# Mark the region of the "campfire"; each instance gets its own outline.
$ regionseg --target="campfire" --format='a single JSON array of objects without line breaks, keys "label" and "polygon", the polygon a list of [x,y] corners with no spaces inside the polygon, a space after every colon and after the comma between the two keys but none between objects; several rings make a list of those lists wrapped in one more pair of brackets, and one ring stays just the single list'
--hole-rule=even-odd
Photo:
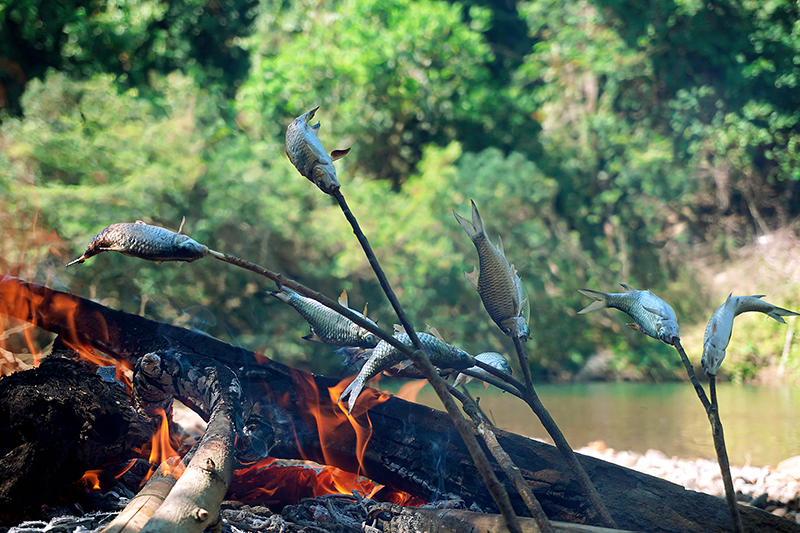
[{"label": "campfire", "polygon": [[[2,321],[2,378],[0,382],[0,431],[4,436],[0,468],[4,480],[0,488],[0,518],[7,527],[27,520],[41,529],[57,514],[70,515],[74,523],[101,530],[118,515],[123,503],[157,498],[159,485],[175,485],[175,476],[185,468],[200,433],[183,433],[170,418],[177,409],[163,393],[138,386],[134,368],[173,361],[202,373],[212,368],[223,383],[240,383],[242,404],[251,406],[241,420],[245,435],[268,452],[261,458],[243,456],[224,495],[221,526],[230,530],[259,530],[252,524],[281,523],[288,527],[356,528],[439,523],[462,524],[446,530],[465,530],[478,517],[499,528],[497,510],[449,419],[443,413],[367,388],[351,414],[335,400],[346,383],[296,370],[201,334],[107,308],[96,303],[7,276],[0,281],[0,317]],[[727,512],[723,501],[603,461],[581,456],[583,464],[620,528],[639,531],[724,531]],[[560,454],[552,446],[496,430],[497,436],[557,528],[593,523],[586,499]],[[203,438],[215,431],[215,419],[240,416],[232,410],[225,414],[214,392],[180,398],[209,422]],[[797,525],[755,509],[743,509],[743,519],[748,530],[798,531]],[[138,394],[153,407],[152,415],[132,410],[132,397]],[[526,508],[518,496],[511,498],[521,516]],[[216,461],[208,470],[223,473],[223,462]],[[216,364],[234,370],[226,377]]]}]

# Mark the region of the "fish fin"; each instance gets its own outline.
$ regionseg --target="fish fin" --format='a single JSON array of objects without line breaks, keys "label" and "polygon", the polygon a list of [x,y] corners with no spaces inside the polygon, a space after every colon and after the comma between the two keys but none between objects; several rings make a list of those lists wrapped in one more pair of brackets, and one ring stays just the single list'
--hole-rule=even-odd
[{"label": "fish fin", "polygon": [[623,283],[620,283],[620,286],[627,292],[634,292],[637,290],[635,289],[634,289],[628,285]]},{"label": "fish fin", "polygon": [[578,289],[578,292],[595,300],[588,306],[577,313],[579,314],[585,314],[609,307],[607,306],[605,293],[588,289]]},{"label": "fish fin", "polygon": [[147,223],[141,220],[137,220],[136,219],[135,224],[147,225],[145,224]]},{"label": "fish fin", "polygon": [[664,313],[660,311],[649,307],[643,306],[645,310],[662,318],[668,318],[667,316],[663,314]]},{"label": "fish fin", "polygon": [[339,150],[333,150],[330,154],[331,157],[333,161],[335,161],[345,156],[349,152],[351,148],[349,146],[347,149]]},{"label": "fish fin", "polygon": [[66,265],[65,264],[65,268],[70,266],[74,264],[79,264],[84,262],[87,258],[88,257],[84,254],[78,258],[70,262]]},{"label": "fish fin", "polygon": [[400,372],[412,366],[413,364],[412,360],[407,359],[394,366],[394,370],[397,372]]},{"label": "fish fin", "polygon": [[462,384],[466,383],[466,375],[462,373],[459,373],[456,377],[454,383],[453,382],[453,387],[457,387]]},{"label": "fish fin", "polygon": [[394,324],[393,326],[393,330],[394,334],[402,334],[406,333],[405,327],[399,324]]},{"label": "fish fin", "polygon": [[645,333],[638,324],[634,323],[626,323],[626,327],[627,326],[632,329],[641,333]]},{"label": "fish fin", "polygon": [[367,317],[367,313],[368,303],[365,303],[364,309],[363,312],[363,318],[366,319]]},{"label": "fish fin", "polygon": [[478,272],[477,267],[473,267],[473,271],[471,273],[465,271],[464,273],[467,280],[473,287],[476,290],[478,290]]},{"label": "fish fin", "polygon": [[502,256],[505,257],[504,250],[504,248],[501,236],[498,236],[498,240],[497,249]]},{"label": "fish fin", "polygon": [[185,224],[186,218],[187,217],[183,216],[179,228],[176,233],[181,234]]},{"label": "fish fin", "polygon": [[286,303],[288,303],[290,293],[285,289],[282,285],[278,284],[278,291],[266,291],[269,295],[273,296]]},{"label": "fish fin", "polygon": [[484,381],[483,384],[483,386],[484,390],[488,389],[489,385],[490,384]]},{"label": "fish fin", "polygon": [[311,342],[323,343],[324,344],[326,343],[323,339],[316,334],[313,329],[312,329],[310,333],[309,334],[302,337],[304,339]]},{"label": "fish fin", "polygon": [[474,201],[470,200],[472,207],[472,224],[478,233],[485,233],[484,227],[476,205]]},{"label": "fish fin", "polygon": [[318,106],[304,114],[305,118],[305,120],[307,123],[312,120],[315,115],[316,111],[320,108]]},{"label": "fish fin", "polygon": [[343,290],[338,299],[338,303],[344,307],[348,307],[348,297],[346,291],[347,290]]},{"label": "fish fin", "polygon": [[458,222],[468,235],[471,239],[475,236],[479,235],[479,233],[473,225],[467,220],[454,211],[453,213],[455,217]]},{"label": "fish fin", "polygon": [[445,342],[444,339],[436,327],[426,324],[428,330],[430,334],[434,336],[437,340],[444,342]]}]

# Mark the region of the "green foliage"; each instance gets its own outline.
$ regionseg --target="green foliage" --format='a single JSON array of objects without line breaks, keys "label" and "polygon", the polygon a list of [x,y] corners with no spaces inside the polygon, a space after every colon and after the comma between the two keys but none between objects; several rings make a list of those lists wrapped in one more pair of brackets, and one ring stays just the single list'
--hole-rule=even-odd
[{"label": "green foliage", "polygon": [[[625,315],[612,311],[577,317],[575,312],[587,304],[576,288],[615,291],[619,282],[652,289],[675,307],[683,330],[710,314],[707,292],[686,261],[699,252],[726,255],[753,236],[800,215],[799,118],[800,42],[797,4],[786,0],[733,2],[596,0],[530,0],[514,6],[478,0],[341,0],[326,3],[249,0],[103,3],[77,1],[52,4],[21,0],[0,8],[0,31],[12,38],[0,45],[0,78],[16,118],[4,117],[0,132],[0,229],[17,233],[36,223],[40,229],[29,250],[15,251],[19,237],[7,238],[3,249],[8,271],[22,271],[13,261],[63,264],[80,253],[92,237],[109,223],[141,219],[175,229],[186,215],[186,231],[202,243],[270,267],[334,297],[345,287],[355,309],[369,301],[370,315],[389,328],[394,320],[370,269],[337,206],[299,175],[282,152],[286,124],[319,104],[320,139],[328,149],[354,147],[337,165],[345,193],[415,325],[434,324],[448,340],[474,352],[511,350],[462,274],[477,262],[474,247],[451,214],[469,214],[469,199],[476,201],[492,241],[502,235],[508,259],[517,266],[530,298],[533,370],[540,379],[575,372],[601,346],[616,353],[615,369],[654,380],[670,376],[679,363],[670,349],[624,327]],[[317,371],[337,372],[337,360],[328,348],[299,340],[308,328],[291,308],[264,293],[272,285],[209,258],[193,264],[156,265],[105,253],[65,272],[58,267],[26,270],[119,307],[178,324],[190,325],[296,364],[306,361]],[[735,375],[745,377],[765,359],[759,350],[778,341],[757,337],[769,328],[752,332],[755,362],[732,346],[729,355]],[[23,96],[13,92],[29,79]]]}]

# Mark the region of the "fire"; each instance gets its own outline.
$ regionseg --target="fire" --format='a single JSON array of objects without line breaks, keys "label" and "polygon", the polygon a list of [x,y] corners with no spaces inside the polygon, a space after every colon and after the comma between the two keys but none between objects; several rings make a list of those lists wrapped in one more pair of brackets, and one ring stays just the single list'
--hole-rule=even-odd
[{"label": "fire", "polygon": [[266,458],[257,464],[235,473],[228,497],[240,501],[249,501],[272,502],[282,505],[295,504],[306,498],[311,498],[329,494],[351,494],[355,491],[367,497],[404,505],[422,505],[426,502],[405,492],[390,490],[364,477],[344,471],[336,467],[321,465],[311,461],[283,461],[272,458]]},{"label": "fire", "polygon": [[424,386],[428,384],[427,380],[423,379],[409,382],[403,385],[395,396],[410,402],[415,402],[418,394]]},{"label": "fire", "polygon": [[[178,442],[180,439],[170,434],[170,420],[165,411],[160,409],[158,414],[161,418],[161,423],[158,431],[154,434],[151,442],[148,460],[152,465],[162,465],[164,468],[164,474],[171,475],[175,473],[175,469],[170,464],[165,461],[171,457],[181,456],[175,447],[180,448],[182,443]],[[145,481],[150,478],[155,470],[155,466],[144,480]]]},{"label": "fire", "polygon": [[102,468],[97,470],[90,470],[84,473],[83,477],[77,483],[86,488],[90,490],[100,490],[101,486],[99,477],[103,472]]}]

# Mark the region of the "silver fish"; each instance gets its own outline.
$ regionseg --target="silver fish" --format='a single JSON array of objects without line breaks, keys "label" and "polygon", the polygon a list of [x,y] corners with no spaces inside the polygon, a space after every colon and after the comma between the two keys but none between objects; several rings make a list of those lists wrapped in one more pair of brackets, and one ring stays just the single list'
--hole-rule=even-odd
[{"label": "silver fish", "polygon": [[119,223],[110,225],[102,231],[90,242],[83,255],[67,264],[67,267],[77,263],[82,263],[87,259],[102,252],[111,251],[116,251],[126,255],[157,262],[168,261],[183,261],[190,262],[204,257],[209,254],[209,249],[186,235],[157,226],[149,225],[141,221],[134,223]]},{"label": "silver fish", "polygon": [[[356,377],[341,394],[338,400],[340,402],[349,397],[348,404],[348,413],[351,412],[366,382],[383,371],[392,367],[405,360],[406,356],[393,346],[382,340],[373,350],[371,355]],[[465,351],[441,341],[432,335],[425,333],[418,333],[419,338],[429,357],[434,366],[444,368],[463,369],[474,365],[475,359]],[[392,336],[404,344],[412,345],[409,335],[405,333],[399,333]]]},{"label": "silver fish", "polygon": [[[310,298],[305,297],[279,284],[279,291],[266,291],[271,295],[292,306],[309,323],[311,330],[310,334],[302,337],[306,340],[339,346],[370,348],[375,347],[380,340],[377,336],[335,311]],[[340,304],[347,308],[347,295],[344,290],[339,299]],[[364,313],[364,318],[377,327],[375,323],[366,317],[366,307]]]},{"label": "silver fish", "polygon": [[324,148],[317,135],[321,124],[311,125],[310,123],[319,107],[318,107],[298,117],[287,127],[286,136],[286,153],[292,163],[302,175],[320,188],[323,192],[330,194],[335,190],[340,188],[333,162],[347,154],[351,148],[343,150],[335,150],[329,155]]},{"label": "silver fish", "polygon": [[705,329],[703,353],[701,363],[706,373],[712,376],[716,374],[726,354],[726,350],[731,337],[734,318],[742,313],[753,311],[763,313],[781,323],[785,323],[783,316],[797,316],[798,313],[782,308],[761,300],[765,295],[733,297],[729,295],[725,302],[713,313]]},{"label": "silver fish", "polygon": [[[513,371],[506,358],[497,352],[485,352],[475,356],[475,359],[493,367],[494,368],[511,375]],[[466,369],[480,376],[471,376],[461,373],[457,374],[454,385],[456,387],[464,383],[468,383],[476,378],[479,379],[482,377],[490,376],[489,372],[476,366]],[[488,388],[488,383],[484,382],[484,388]]]},{"label": "silver fish", "polygon": [[499,239],[497,249],[492,245],[486,233],[475,203],[471,201],[472,209],[472,222],[468,221],[454,212],[456,219],[468,235],[477,249],[479,260],[479,273],[474,270],[470,273],[465,272],[465,277],[478,292],[485,308],[492,319],[505,334],[512,337],[529,337],[529,331],[527,323],[529,316],[529,307],[527,298],[524,293],[522,283],[513,265],[510,265],[504,254],[502,239]]},{"label": "silver fish", "polygon": [[579,289],[577,292],[596,300],[577,314],[584,314],[610,307],[618,309],[626,313],[633,318],[635,322],[626,324],[628,327],[671,345],[680,338],[679,333],[679,328],[674,310],[665,301],[658,297],[649,290],[636,290],[624,284],[619,284],[627,291],[623,293],[607,293],[586,289]]}]

